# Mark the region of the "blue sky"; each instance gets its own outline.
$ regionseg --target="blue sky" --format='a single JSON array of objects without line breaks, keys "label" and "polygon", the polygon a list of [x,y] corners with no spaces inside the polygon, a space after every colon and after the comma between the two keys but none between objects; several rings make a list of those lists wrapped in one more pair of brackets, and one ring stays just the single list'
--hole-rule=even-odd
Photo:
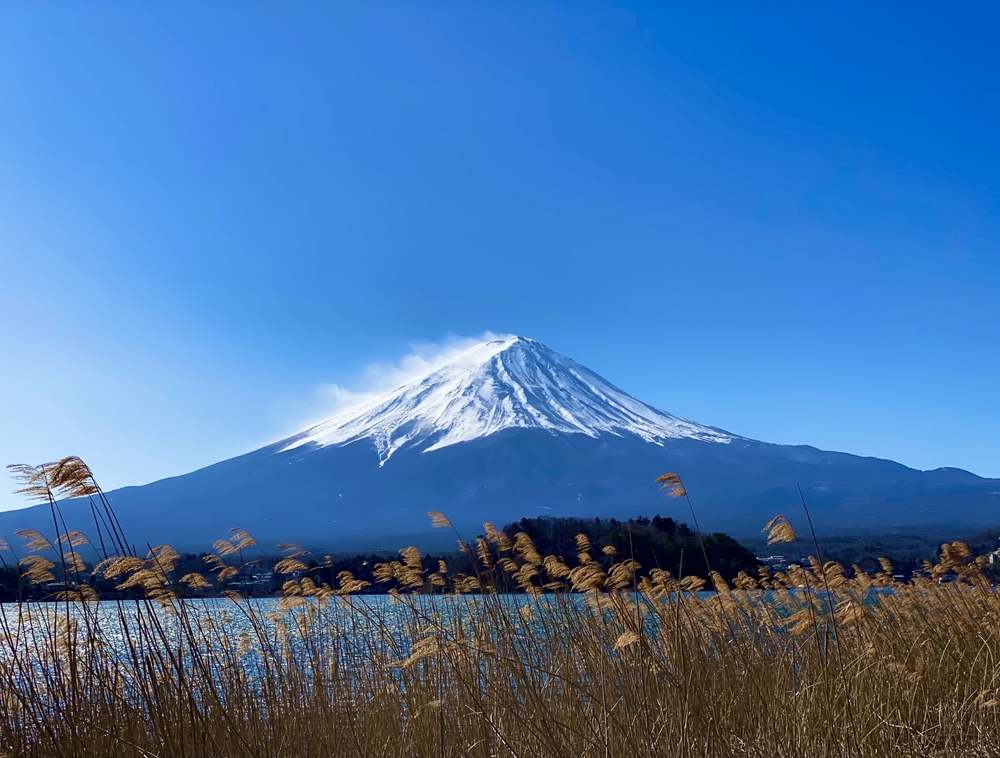
[{"label": "blue sky", "polygon": [[[278,439],[320,413],[326,384],[360,388],[371,362],[401,359],[414,343],[491,331],[528,335],[592,368],[622,388],[666,410],[755,438],[889,457],[922,469],[950,465],[1000,477],[1000,5],[836,4],[180,3],[3,4],[0,19],[0,460],[35,463],[72,453],[84,456],[108,488],[178,474]],[[19,504],[3,486],[0,509]]]}]

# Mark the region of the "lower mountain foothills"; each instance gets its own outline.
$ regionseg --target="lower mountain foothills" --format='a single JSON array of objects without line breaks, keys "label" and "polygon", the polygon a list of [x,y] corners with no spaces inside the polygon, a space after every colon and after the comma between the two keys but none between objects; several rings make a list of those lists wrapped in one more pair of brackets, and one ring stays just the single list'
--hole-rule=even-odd
[{"label": "lower mountain foothills", "polygon": [[[765,546],[798,559],[769,567],[724,533],[706,535],[676,519],[524,518],[465,540],[444,513],[428,512],[431,524],[461,542],[457,553],[432,557],[410,547],[393,554],[322,558],[288,542],[270,556],[251,534],[236,527],[204,555],[184,555],[165,544],[136,551],[108,501],[80,459],[18,470],[28,494],[44,497],[56,533],[20,532],[18,545],[1,544],[0,555],[13,557],[17,599],[0,607],[0,756],[236,758],[252,755],[352,756],[403,755],[486,758],[527,755],[770,756],[979,756],[1000,753],[1000,674],[1000,605],[991,555],[954,540],[908,578],[883,557],[871,571],[812,556],[788,519],[778,515],[767,527]],[[58,495],[68,490],[88,499],[98,528],[89,538],[64,519]],[[676,495],[687,495],[679,476],[660,477]],[[978,536],[980,548],[993,547],[993,533]],[[101,557],[96,565],[82,557],[87,550]]]}]

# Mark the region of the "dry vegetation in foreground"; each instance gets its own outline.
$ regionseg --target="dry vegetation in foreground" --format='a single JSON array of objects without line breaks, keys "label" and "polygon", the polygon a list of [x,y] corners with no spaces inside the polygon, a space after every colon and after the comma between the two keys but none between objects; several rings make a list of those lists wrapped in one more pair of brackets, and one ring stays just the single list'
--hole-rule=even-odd
[{"label": "dry vegetation in foreground", "polygon": [[[604,571],[584,537],[572,561],[539,554],[527,536],[510,539],[491,527],[468,550],[478,558],[475,575],[456,576],[443,564],[426,568],[415,548],[379,568],[379,578],[399,587],[389,598],[355,594],[364,584],[342,573],[336,587],[318,585],[302,573],[295,547],[280,566],[289,575],[281,601],[251,601],[231,592],[220,613],[210,611],[219,601],[181,600],[169,575],[176,553],[164,545],[141,557],[130,554],[108,503],[83,462],[72,458],[51,465],[18,468],[26,493],[51,503],[57,541],[33,532],[19,567],[30,581],[46,582],[63,570],[77,580],[52,603],[7,605],[0,631],[0,754],[19,756],[707,756],[1000,755],[1000,601],[982,569],[959,542],[944,546],[942,560],[908,583],[894,583],[889,565],[873,579],[860,571],[850,580],[838,564],[807,560],[783,574],[740,575],[731,587],[717,575],[707,578],[717,592],[698,594],[705,581],[656,569],[640,579],[628,555]],[[59,497],[92,497],[101,562],[92,570],[126,592],[140,587],[145,599],[95,602],[79,551],[87,539],[59,523]],[[236,531],[207,568],[224,575],[239,552],[255,545],[251,535]],[[781,517],[769,526],[772,540],[796,540],[791,524]],[[502,579],[518,583],[522,595],[496,593]],[[180,582],[195,587],[205,578],[189,573]],[[438,526],[450,525],[442,514],[432,514]],[[683,495],[679,480],[666,484]]]}]

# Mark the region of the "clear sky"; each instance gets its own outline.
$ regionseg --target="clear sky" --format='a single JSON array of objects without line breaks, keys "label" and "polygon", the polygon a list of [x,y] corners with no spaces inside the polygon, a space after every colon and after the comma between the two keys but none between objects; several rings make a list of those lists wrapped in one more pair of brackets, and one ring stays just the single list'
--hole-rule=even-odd
[{"label": "clear sky", "polygon": [[[1000,3],[436,3],[8,3],[0,4],[0,462],[39,462],[74,453],[86,458],[108,488],[183,473],[293,433],[323,410],[330,384],[363,390],[369,363],[403,358],[413,342],[505,331],[535,338],[582,363],[638,397],[671,412],[751,437],[892,458],[916,467],[957,466],[1000,477]],[[19,504],[1,485],[0,509]]]}]

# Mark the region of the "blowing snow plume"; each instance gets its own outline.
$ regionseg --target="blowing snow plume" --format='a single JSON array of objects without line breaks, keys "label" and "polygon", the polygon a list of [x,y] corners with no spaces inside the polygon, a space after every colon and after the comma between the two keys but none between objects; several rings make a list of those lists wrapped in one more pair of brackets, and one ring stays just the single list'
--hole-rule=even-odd
[{"label": "blowing snow plume", "polygon": [[498,334],[488,331],[478,336],[466,337],[450,335],[439,341],[415,341],[410,344],[410,351],[396,362],[380,361],[369,364],[350,386],[333,383],[322,384],[315,390],[310,412],[306,415],[305,419],[287,431],[310,428],[367,403],[410,382],[421,378],[450,363],[470,349],[486,342],[507,339],[514,335]]},{"label": "blowing snow plume", "polygon": [[[303,445],[342,445],[363,439],[372,439],[382,464],[404,446],[419,445],[421,450],[430,451],[487,436],[509,428],[530,428],[595,437],[603,433],[617,435],[628,434],[658,444],[667,439],[686,438],[728,443],[734,436],[713,428],[687,421],[636,400],[589,370],[533,340],[519,336],[492,336],[487,340],[438,354],[433,360],[411,360],[406,368],[389,375],[397,386],[381,394],[372,394],[295,438],[282,450],[290,450]],[[395,383],[405,375],[413,378],[401,384]]]}]

